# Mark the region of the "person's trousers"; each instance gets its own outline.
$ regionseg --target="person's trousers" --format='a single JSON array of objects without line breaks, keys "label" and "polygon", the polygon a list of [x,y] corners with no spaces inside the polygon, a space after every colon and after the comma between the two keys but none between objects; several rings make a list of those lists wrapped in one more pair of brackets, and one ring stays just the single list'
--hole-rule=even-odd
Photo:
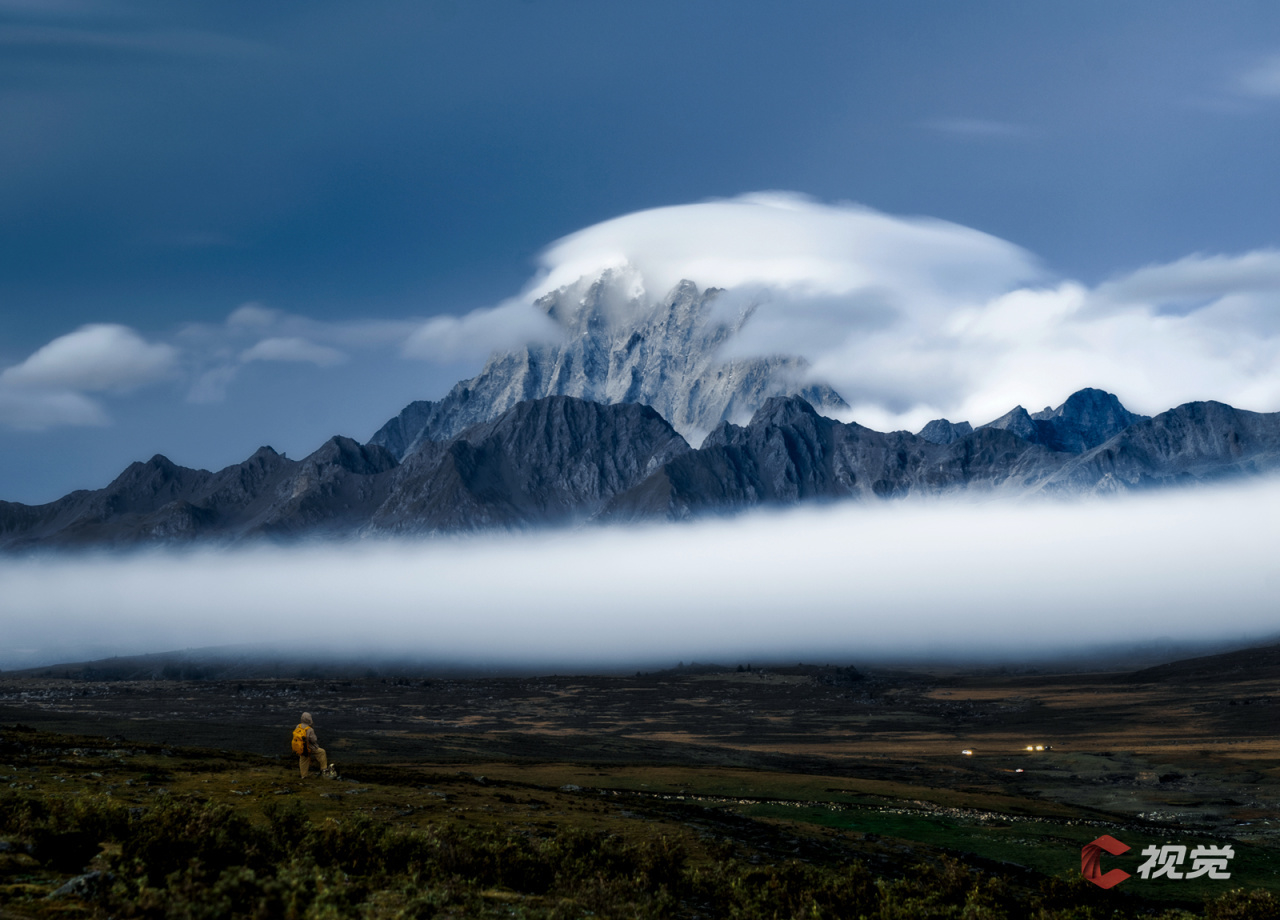
[{"label": "person's trousers", "polygon": [[327,769],[327,758],[325,750],[317,747],[309,754],[301,755],[299,759],[300,776],[304,778],[308,775],[310,767],[314,763],[318,769],[322,772]]}]

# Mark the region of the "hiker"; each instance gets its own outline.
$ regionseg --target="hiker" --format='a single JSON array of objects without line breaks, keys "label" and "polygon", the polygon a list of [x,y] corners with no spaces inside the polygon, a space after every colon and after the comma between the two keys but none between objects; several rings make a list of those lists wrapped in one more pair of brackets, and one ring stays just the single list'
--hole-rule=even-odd
[{"label": "hiker", "polygon": [[313,727],[312,715],[308,712],[304,712],[301,717],[301,721],[294,731],[292,737],[292,749],[299,757],[300,778],[306,778],[312,763],[316,765],[324,776],[331,776],[333,772],[328,763],[325,750],[319,747],[318,740]]}]

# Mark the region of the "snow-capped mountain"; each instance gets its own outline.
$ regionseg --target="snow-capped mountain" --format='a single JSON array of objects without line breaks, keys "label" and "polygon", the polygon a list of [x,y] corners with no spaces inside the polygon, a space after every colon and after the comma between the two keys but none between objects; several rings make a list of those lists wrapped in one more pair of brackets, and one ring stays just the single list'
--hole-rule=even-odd
[{"label": "snow-capped mountain", "polygon": [[647,301],[632,272],[610,269],[595,279],[587,279],[540,297],[535,306],[549,316],[564,335],[558,344],[534,344],[492,356],[478,376],[459,382],[442,400],[413,402],[380,429],[368,443],[385,448],[400,459],[411,453],[421,441],[447,442],[471,425],[490,421],[522,401],[552,396],[570,396],[603,404],[636,403],[651,406],[693,445],[722,421],[745,422],[771,397],[800,396],[821,412],[847,408],[843,399],[828,386],[806,381],[804,360],[784,355],[734,358],[725,355],[736,334],[750,318],[751,308],[728,309],[715,289],[702,290],[687,280],[654,302]]}]

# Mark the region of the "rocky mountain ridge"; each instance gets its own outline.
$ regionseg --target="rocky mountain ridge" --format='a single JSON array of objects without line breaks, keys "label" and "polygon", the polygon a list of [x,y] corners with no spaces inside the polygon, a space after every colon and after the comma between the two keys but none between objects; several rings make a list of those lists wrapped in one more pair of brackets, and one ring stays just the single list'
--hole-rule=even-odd
[{"label": "rocky mountain ridge", "polygon": [[448,441],[473,425],[492,420],[520,402],[561,394],[604,404],[639,403],[654,407],[684,438],[695,442],[723,420],[746,421],[769,397],[798,395],[824,411],[848,408],[843,399],[828,386],[804,381],[805,362],[785,355],[728,359],[721,354],[750,318],[751,309],[730,313],[714,288],[701,291],[692,281],[683,281],[654,304],[645,303],[626,270],[613,270],[542,296],[534,305],[551,318],[564,337],[559,344],[529,344],[518,350],[493,354],[478,376],[459,382],[439,401],[414,401],[376,432],[369,443],[385,448],[401,460],[423,441]]},{"label": "rocky mountain ridge", "polygon": [[1100,390],[1081,390],[1057,408],[1032,415],[1017,410],[979,428],[938,420],[918,433],[878,431],[824,417],[802,396],[770,397],[744,426],[723,420],[695,449],[651,406],[628,402],[605,404],[562,395],[523,401],[445,441],[419,438],[401,459],[384,446],[335,437],[302,461],[289,460],[265,446],[243,462],[215,472],[178,467],[162,456],[131,465],[105,489],[75,492],[40,507],[0,501],[0,549],[136,545],[275,538],[375,536],[521,528],[595,521],[678,520],[768,505],[982,492],[1018,498],[1108,493],[1220,480],[1280,470],[1280,413],[1253,413],[1214,402],[1188,403],[1151,418],[1128,413],[1115,397]]}]

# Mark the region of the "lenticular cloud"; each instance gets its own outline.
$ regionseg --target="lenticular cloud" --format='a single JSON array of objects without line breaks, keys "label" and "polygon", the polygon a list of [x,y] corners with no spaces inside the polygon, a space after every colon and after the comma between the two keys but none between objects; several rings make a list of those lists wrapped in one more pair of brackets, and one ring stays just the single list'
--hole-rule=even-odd
[{"label": "lenticular cloud", "polygon": [[726,348],[726,357],[786,352],[808,358],[813,378],[832,384],[852,405],[851,417],[872,427],[916,429],[936,416],[983,423],[1022,403],[1032,410],[1055,404],[1087,385],[1115,391],[1130,408],[1149,414],[1195,399],[1216,399],[1261,412],[1280,409],[1280,254],[1267,249],[1235,256],[1190,256],[1174,263],[1140,267],[1094,288],[1048,274],[1028,251],[977,230],[937,220],[891,216],[853,204],[829,205],[791,194],[771,193],[635,212],[585,229],[552,244],[542,256],[542,271],[525,292],[528,299],[626,265],[642,302],[659,298],[683,278],[716,289],[736,314],[750,307],[753,316]]},{"label": "lenticular cloud", "polygon": [[931,303],[986,299],[1041,275],[1033,256],[1015,245],[973,229],[935,219],[893,217],[858,205],[825,205],[792,193],[767,193],[727,200],[646,210],[606,221],[571,235],[551,245],[541,257],[544,273],[534,282],[533,293],[544,293],[612,268],[630,265],[642,274],[648,294],[660,297],[681,280],[692,280],[701,287],[736,288],[751,287],[793,291],[811,297],[846,296],[877,289],[899,292]]}]

